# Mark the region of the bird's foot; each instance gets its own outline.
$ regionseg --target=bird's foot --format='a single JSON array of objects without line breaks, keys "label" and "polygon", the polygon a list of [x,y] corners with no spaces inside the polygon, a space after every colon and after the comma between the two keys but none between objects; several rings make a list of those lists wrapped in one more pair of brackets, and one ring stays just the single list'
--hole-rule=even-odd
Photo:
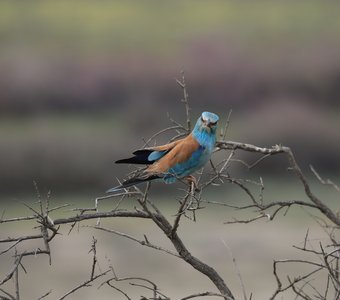
[{"label": "bird's foot", "polygon": [[184,178],[184,179],[189,186],[191,191],[195,192],[199,192],[201,190],[198,187],[197,180],[194,176],[190,175],[185,177]]}]

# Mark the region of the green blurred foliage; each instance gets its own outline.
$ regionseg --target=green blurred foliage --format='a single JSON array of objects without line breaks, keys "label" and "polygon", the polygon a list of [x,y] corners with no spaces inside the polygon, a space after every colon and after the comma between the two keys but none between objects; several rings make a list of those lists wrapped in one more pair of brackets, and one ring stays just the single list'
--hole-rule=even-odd
[{"label": "green blurred foliage", "polygon": [[67,51],[125,50],[138,44],[139,50],[153,52],[157,54],[177,50],[180,46],[179,41],[185,41],[198,35],[213,34],[230,34],[229,38],[233,38],[246,44],[258,44],[261,48],[279,44],[288,40],[300,42],[314,41],[316,37],[329,38],[336,38],[340,29],[340,21],[337,15],[340,3],[336,2],[325,3],[318,1],[241,1],[142,1],[26,1],[1,1],[0,6],[1,16],[0,21],[1,39],[5,42],[34,43],[38,47],[58,47],[60,42],[71,47]]}]

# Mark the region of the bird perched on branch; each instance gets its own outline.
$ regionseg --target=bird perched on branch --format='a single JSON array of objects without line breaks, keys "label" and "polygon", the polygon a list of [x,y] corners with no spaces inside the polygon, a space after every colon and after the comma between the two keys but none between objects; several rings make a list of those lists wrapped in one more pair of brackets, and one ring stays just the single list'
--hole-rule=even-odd
[{"label": "bird perched on branch", "polygon": [[107,193],[111,193],[134,185],[149,181],[158,180],[162,180],[166,183],[173,183],[178,179],[183,179],[190,183],[193,182],[196,186],[196,180],[191,174],[204,166],[209,160],[214,149],[216,141],[216,131],[219,118],[216,114],[209,112],[203,112],[201,116],[199,117],[193,130],[189,135],[184,138],[165,145],[147,148],[135,151],[133,157],[116,161],[117,164],[127,163],[128,164],[144,164],[149,166],[137,173],[133,177],[128,179],[118,186],[108,190]]}]

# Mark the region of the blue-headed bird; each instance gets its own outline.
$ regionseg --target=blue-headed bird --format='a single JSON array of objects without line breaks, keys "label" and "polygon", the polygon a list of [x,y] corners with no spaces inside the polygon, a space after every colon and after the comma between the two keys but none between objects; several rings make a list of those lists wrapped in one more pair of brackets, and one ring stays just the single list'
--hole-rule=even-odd
[{"label": "blue-headed bird", "polygon": [[189,135],[184,138],[165,145],[147,148],[135,151],[133,157],[116,161],[117,164],[127,163],[128,164],[144,164],[149,166],[137,173],[133,177],[128,179],[118,186],[108,190],[107,193],[113,192],[148,181],[158,180],[162,180],[166,183],[173,183],[178,179],[183,179],[196,184],[194,177],[190,174],[200,169],[209,161],[215,147],[217,123],[219,118],[216,114],[209,112],[203,112],[201,116],[199,117],[193,130]]}]

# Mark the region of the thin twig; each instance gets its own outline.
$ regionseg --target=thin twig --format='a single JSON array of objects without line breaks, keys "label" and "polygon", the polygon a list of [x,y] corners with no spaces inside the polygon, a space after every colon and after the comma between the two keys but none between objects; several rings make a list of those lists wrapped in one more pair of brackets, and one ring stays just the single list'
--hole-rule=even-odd
[{"label": "thin twig", "polygon": [[97,261],[97,255],[96,257],[97,251],[96,246],[97,240],[93,237],[92,236],[92,241],[91,248],[89,252],[92,252],[93,253],[93,257],[91,271],[90,279],[93,279],[94,277],[95,269]]},{"label": "thin twig", "polygon": [[15,276],[14,275],[15,288],[16,300],[20,300],[20,296],[19,283],[19,275],[18,266],[15,270],[14,274]]},{"label": "thin twig", "polygon": [[46,297],[51,294],[52,290],[49,291],[45,293],[45,294],[38,298],[38,300],[40,300]]},{"label": "thin twig", "polygon": [[325,185],[329,185],[331,186],[339,192],[340,192],[340,187],[334,183],[334,182],[329,179],[325,179],[325,180],[321,177],[312,165],[310,165],[310,168],[311,170],[319,181],[323,184]]},{"label": "thin twig", "polygon": [[225,127],[224,125],[224,130],[221,129],[221,131],[220,136],[221,140],[225,140],[227,135],[227,132],[229,128],[230,118],[232,113],[232,109],[230,109],[230,110],[227,117]]},{"label": "thin twig", "polygon": [[90,283],[91,283],[97,279],[109,273],[112,270],[108,270],[104,272],[103,272],[84,282],[78,285],[72,289],[62,296],[63,297],[58,298],[58,300],[62,300],[69,296],[70,295],[74,293],[78,290],[85,287],[88,287]]},{"label": "thin twig", "polygon": [[186,114],[187,130],[189,133],[191,130],[190,112],[189,97],[187,90],[185,79],[184,70],[182,70],[181,73],[182,77],[180,82],[177,78],[176,81],[180,86],[183,90],[183,99],[181,100],[185,105]]},{"label": "thin twig", "polygon": [[243,295],[244,300],[248,300],[247,294],[246,291],[244,282],[240,271],[237,264],[236,259],[233,254],[231,249],[228,245],[225,240],[222,239],[222,242],[228,251],[230,256],[232,259],[235,271],[239,279]]},{"label": "thin twig", "polygon": [[104,282],[104,283],[100,285],[100,287],[104,284],[106,284],[112,288],[119,292],[127,298],[125,299],[131,300],[133,299],[129,297],[127,293],[126,293],[122,290],[118,288],[111,284],[111,282],[109,282],[113,279],[110,279]]},{"label": "thin twig", "polygon": [[0,286],[4,284],[6,282],[11,279],[18,268],[19,264],[20,265],[23,255],[21,254],[22,255],[17,255],[15,259],[15,261],[11,269],[8,273],[3,280],[0,281]]},{"label": "thin twig", "polygon": [[16,298],[9,293],[4,290],[0,288],[0,291],[9,297],[10,298],[8,298],[4,296],[0,296],[0,300],[16,300]]},{"label": "thin twig", "polygon": [[102,227],[94,226],[85,226],[91,228],[115,234],[131,240],[136,242],[143,246],[144,246],[155,249],[161,251],[165,252],[176,257],[181,258],[178,254],[173,251],[167,249],[160,246],[155,245],[151,243],[150,243],[148,239],[142,240],[140,240],[132,236],[125,233],[120,232],[115,230]]},{"label": "thin twig", "polygon": [[176,130],[179,129],[183,129],[183,126],[179,125],[173,125],[175,126],[171,126],[161,130],[154,134],[147,140],[145,142],[144,146],[141,148],[144,148],[150,145],[148,144],[157,137],[162,134],[168,131]]},{"label": "thin twig", "polygon": [[180,299],[181,300],[186,300],[201,297],[209,297],[214,296],[223,298],[227,300],[232,300],[233,298],[227,296],[212,292],[201,292],[203,293],[198,293],[187,296]]},{"label": "thin twig", "polygon": [[180,206],[176,215],[176,217],[174,223],[172,227],[171,235],[174,235],[176,232],[178,228],[181,216],[182,216],[186,208],[187,203],[189,198],[191,194],[189,190],[186,195],[182,201],[181,205]]}]

